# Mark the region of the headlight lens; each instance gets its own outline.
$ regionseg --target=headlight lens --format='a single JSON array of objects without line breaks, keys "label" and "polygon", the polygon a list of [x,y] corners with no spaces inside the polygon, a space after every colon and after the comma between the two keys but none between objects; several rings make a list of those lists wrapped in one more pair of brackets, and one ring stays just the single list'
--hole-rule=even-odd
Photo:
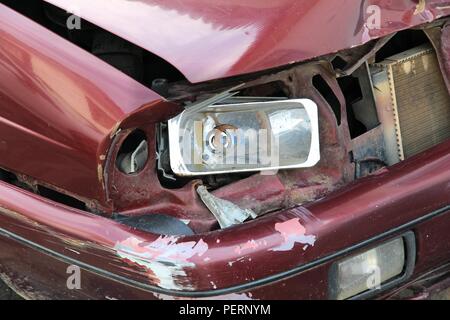
[{"label": "headlight lens", "polygon": [[375,289],[379,288],[381,284],[398,276],[404,271],[406,257],[405,252],[405,247],[403,238],[399,238],[381,245],[375,248],[358,255],[346,259],[336,264],[332,276],[334,298],[341,300],[352,297],[371,289]]},{"label": "headlight lens", "polygon": [[254,102],[248,103],[215,105],[199,110],[192,111],[188,109],[178,116],[168,121],[170,149],[170,161],[173,172],[178,175],[189,176],[225,173],[230,172],[260,171],[306,167],[314,166],[320,159],[317,105],[309,99],[296,99],[265,102]]}]

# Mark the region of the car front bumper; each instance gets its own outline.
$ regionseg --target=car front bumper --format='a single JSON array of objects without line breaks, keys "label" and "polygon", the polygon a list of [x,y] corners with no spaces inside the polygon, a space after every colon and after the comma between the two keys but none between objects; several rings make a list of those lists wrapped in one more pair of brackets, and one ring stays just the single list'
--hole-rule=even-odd
[{"label": "car front bumper", "polygon": [[[329,299],[329,277],[332,264],[346,256],[367,249],[411,230],[415,237],[415,264],[410,276],[393,288],[384,287],[374,294],[379,296],[413,281],[450,261],[450,235],[447,230],[450,223],[450,141],[390,168],[360,180],[321,200],[304,206],[270,214],[257,220],[229,229],[187,237],[168,237],[140,232],[109,219],[60,205],[0,181],[0,244],[3,249],[0,255],[1,277],[27,298],[113,298],[122,299],[135,298],[158,299],[190,298],[279,299]],[[67,268],[71,264],[81,268],[81,290],[70,290],[67,285]]]}]

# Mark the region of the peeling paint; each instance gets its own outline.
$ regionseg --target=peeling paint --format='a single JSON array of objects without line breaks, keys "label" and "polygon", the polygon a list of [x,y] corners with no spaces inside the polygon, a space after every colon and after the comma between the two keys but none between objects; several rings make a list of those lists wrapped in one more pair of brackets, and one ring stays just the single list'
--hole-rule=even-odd
[{"label": "peeling paint", "polygon": [[103,185],[104,185],[103,182],[103,168],[101,164],[98,164],[97,169],[97,173],[99,182]]},{"label": "peeling paint", "polygon": [[425,10],[425,11],[422,15],[427,22],[431,22],[436,19],[435,15],[429,10]]},{"label": "peeling paint", "polygon": [[267,246],[267,242],[265,240],[261,241],[250,240],[248,241],[242,245],[237,246],[234,250],[237,254],[241,254],[246,251],[252,251],[256,249],[261,246]]},{"label": "peeling paint", "polygon": [[185,225],[189,225],[191,222],[191,220],[189,219],[181,219],[179,220],[185,224]]},{"label": "peeling paint", "polygon": [[361,35],[362,39],[362,43],[366,43],[372,40],[370,33],[370,30],[367,25],[364,25],[363,31],[362,33],[362,37]]},{"label": "peeling paint", "polygon": [[110,135],[110,139],[113,139],[120,131],[120,127],[121,123],[120,121],[116,123],[112,129]]},{"label": "peeling paint", "polygon": [[195,256],[202,256],[208,249],[208,245],[201,239],[197,242],[194,241],[178,243],[178,238],[171,236],[160,236],[158,239],[150,243],[142,241],[133,237],[117,243],[115,247],[118,255],[122,258],[144,267],[151,271],[150,279],[155,280],[156,284],[165,289],[182,290],[195,290],[195,287],[190,283],[186,273],[186,268],[194,268],[195,264],[188,260]]},{"label": "peeling paint", "polygon": [[270,251],[287,251],[292,250],[297,243],[305,245],[302,250],[306,250],[309,245],[314,246],[316,240],[316,236],[312,235],[306,235],[306,228],[300,223],[299,218],[295,218],[284,222],[275,224],[275,230],[281,233],[284,239],[284,243],[277,247],[271,249]]},{"label": "peeling paint", "polygon": [[170,301],[179,300],[242,300],[240,301],[247,300],[259,300],[253,298],[251,293],[249,292],[247,293],[234,293],[212,297],[202,298],[177,297],[164,294],[154,293],[154,295],[157,299],[162,300]]},{"label": "peeling paint", "polygon": [[246,251],[256,249],[259,247],[259,244],[253,240],[251,240],[246,243],[242,245],[237,246],[234,251],[239,254],[242,254],[243,251]]},{"label": "peeling paint", "polygon": [[413,14],[416,15],[420,15],[425,21],[430,22],[431,22],[437,18],[431,11],[427,9],[427,7],[426,0],[419,0],[419,2],[416,6],[415,10]]},{"label": "peeling paint", "polygon": [[424,12],[426,8],[426,0],[419,0],[419,2],[416,6],[414,13],[414,15],[416,15],[420,14]]}]

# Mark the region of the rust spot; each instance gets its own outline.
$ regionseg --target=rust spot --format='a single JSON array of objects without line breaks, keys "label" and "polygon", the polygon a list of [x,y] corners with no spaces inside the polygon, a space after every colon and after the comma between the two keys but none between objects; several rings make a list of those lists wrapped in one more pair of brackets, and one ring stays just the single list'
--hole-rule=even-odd
[{"label": "rust spot", "polygon": [[105,189],[105,187],[103,179],[103,168],[101,164],[98,164],[97,170],[98,178],[99,181],[102,186],[103,189]]},{"label": "rust spot", "polygon": [[117,122],[114,126],[111,131],[110,138],[113,139],[120,130],[120,127],[121,123],[119,122]]}]

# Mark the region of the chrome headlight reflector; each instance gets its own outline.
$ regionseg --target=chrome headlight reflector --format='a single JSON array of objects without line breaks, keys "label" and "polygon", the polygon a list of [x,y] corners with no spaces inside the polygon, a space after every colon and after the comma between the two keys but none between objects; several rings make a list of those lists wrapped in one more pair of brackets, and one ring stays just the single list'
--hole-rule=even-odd
[{"label": "chrome headlight reflector", "polygon": [[194,176],[235,172],[264,171],[308,167],[314,166],[320,159],[318,115],[317,106],[311,99],[294,99],[277,101],[214,105],[198,110],[187,109],[176,117],[168,121],[171,169],[176,174],[182,176]]}]

